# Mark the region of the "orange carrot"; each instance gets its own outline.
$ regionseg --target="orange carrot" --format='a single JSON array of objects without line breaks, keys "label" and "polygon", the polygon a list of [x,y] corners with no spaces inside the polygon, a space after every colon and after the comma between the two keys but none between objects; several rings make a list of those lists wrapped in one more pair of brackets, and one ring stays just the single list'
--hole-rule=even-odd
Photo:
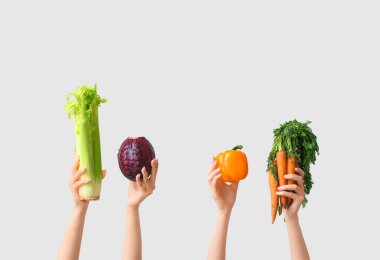
[{"label": "orange carrot", "polygon": [[[277,173],[279,182],[279,186],[286,185],[287,183],[287,181],[284,176],[285,176],[287,169],[287,161],[286,152],[284,151],[279,151],[276,153]],[[280,196],[280,205],[281,209],[287,206],[287,198],[283,196]]]},{"label": "orange carrot", "polygon": [[[287,174],[296,174],[295,170],[296,166],[296,158],[294,156],[290,156],[289,158],[288,156],[287,163]],[[288,179],[288,184],[296,184],[296,181]]]},{"label": "orange carrot", "polygon": [[276,218],[279,201],[279,196],[276,194],[277,190],[277,183],[275,178],[271,172],[268,172],[269,181],[268,179],[270,189],[271,201],[271,206],[272,224],[273,224]]},{"label": "orange carrot", "polygon": [[[296,174],[295,170],[296,166],[296,158],[293,156],[291,156],[287,158],[287,174]],[[288,184],[296,184],[296,181],[290,179],[286,181],[288,181]],[[292,200],[289,198],[288,197],[287,206],[289,206],[290,205]]]}]

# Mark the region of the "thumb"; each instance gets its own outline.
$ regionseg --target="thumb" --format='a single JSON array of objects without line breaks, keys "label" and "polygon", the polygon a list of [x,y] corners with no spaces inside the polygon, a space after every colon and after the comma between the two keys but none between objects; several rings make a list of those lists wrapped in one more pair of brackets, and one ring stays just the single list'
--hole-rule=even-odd
[{"label": "thumb", "polygon": [[240,181],[235,181],[237,182],[234,182],[231,184],[233,187],[237,189],[239,185]]}]

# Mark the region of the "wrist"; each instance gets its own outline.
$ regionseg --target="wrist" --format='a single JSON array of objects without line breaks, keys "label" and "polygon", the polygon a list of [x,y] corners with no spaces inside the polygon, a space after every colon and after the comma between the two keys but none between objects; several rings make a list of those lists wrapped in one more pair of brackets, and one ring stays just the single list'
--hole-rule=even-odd
[{"label": "wrist", "polygon": [[232,211],[232,208],[227,208],[223,209],[219,209],[218,211],[218,215],[225,216],[230,216]]},{"label": "wrist", "polygon": [[140,204],[127,203],[127,210],[132,211],[138,211],[140,206]]},{"label": "wrist", "polygon": [[299,222],[298,214],[293,215],[295,216],[285,216],[286,223],[289,225],[294,224],[300,223]]},{"label": "wrist", "polygon": [[88,207],[88,205],[83,206],[79,206],[77,204],[74,208],[73,212],[75,213],[73,214],[85,215],[87,211]]}]

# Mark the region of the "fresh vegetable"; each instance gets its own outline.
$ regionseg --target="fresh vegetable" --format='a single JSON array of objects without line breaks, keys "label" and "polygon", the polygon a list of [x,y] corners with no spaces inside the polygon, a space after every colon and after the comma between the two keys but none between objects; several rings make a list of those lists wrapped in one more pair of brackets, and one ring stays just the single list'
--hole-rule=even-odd
[{"label": "fresh vegetable", "polygon": [[101,189],[102,172],[101,151],[98,112],[98,108],[101,103],[107,102],[98,95],[96,85],[92,87],[90,86],[84,85],[76,89],[75,92],[68,94],[65,108],[68,114],[69,118],[75,117],[74,121],[75,125],[74,131],[76,136],[76,154],[80,159],[80,168],[85,168],[86,172],[80,178],[90,179],[90,182],[81,186],[79,190],[80,200],[98,200],[100,195]]},{"label": "fresh vegetable", "polygon": [[273,224],[276,218],[278,206],[279,206],[279,196],[276,194],[278,186],[277,187],[277,182],[274,176],[271,172],[268,172],[268,176],[269,180],[268,179],[270,189],[271,201],[271,206],[272,224]]},{"label": "fresh vegetable", "polygon": [[128,137],[122,144],[119,150],[118,154],[118,158],[119,166],[121,171],[125,177],[132,181],[136,181],[136,176],[141,173],[142,168],[145,167],[149,177],[152,170],[151,166],[151,162],[155,157],[155,152],[150,142],[144,137],[138,137],[136,138],[132,137]]},{"label": "fresh vegetable", "polygon": [[[287,174],[297,174],[295,170],[296,166],[296,160],[295,156],[289,156],[287,159]],[[292,184],[296,184],[296,181],[289,179],[288,181],[287,179],[287,184],[291,185]],[[287,198],[287,205],[290,205],[292,200],[289,198]]]},{"label": "fresh vegetable", "polygon": [[[304,189],[306,194],[310,193],[313,183],[312,176],[310,170],[310,165],[315,163],[316,157],[319,153],[319,147],[317,143],[317,138],[309,127],[310,121],[303,123],[293,120],[280,125],[280,127],[274,130],[274,140],[272,149],[268,157],[267,164],[268,167],[267,172],[273,175],[279,186],[286,184],[282,179],[284,174],[296,174],[295,169],[297,167],[301,168],[304,172]],[[292,201],[284,201],[282,198],[279,208],[279,214],[282,210],[281,206],[286,208]],[[307,202],[306,196],[302,206],[305,206]],[[270,186],[271,191],[274,186]],[[287,182],[291,184],[295,182]]]},{"label": "fresh vegetable", "polygon": [[[287,174],[297,174],[295,170],[297,163],[296,165],[296,160],[295,156],[289,156],[287,159]],[[295,184],[296,182],[296,181],[289,179],[288,182],[288,184]]]},{"label": "fresh vegetable", "polygon": [[[287,163],[286,152],[282,150],[281,150],[276,153],[277,172],[278,176],[279,186],[285,185],[287,184],[287,180],[285,179],[285,175],[287,171]],[[280,196],[280,207],[282,208],[286,207],[287,198],[282,196]]]},{"label": "fresh vegetable", "polygon": [[225,182],[233,182],[245,179],[248,173],[248,164],[246,154],[240,150],[244,147],[239,145],[230,150],[227,150],[224,152],[217,155],[216,159],[218,163],[218,167],[221,169],[222,179]]}]

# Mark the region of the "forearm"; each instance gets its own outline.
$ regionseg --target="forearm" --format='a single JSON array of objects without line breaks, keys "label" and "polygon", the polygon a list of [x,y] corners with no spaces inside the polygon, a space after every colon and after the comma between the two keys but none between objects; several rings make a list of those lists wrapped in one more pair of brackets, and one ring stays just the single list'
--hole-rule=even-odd
[{"label": "forearm", "polygon": [[139,214],[139,207],[135,207],[127,206],[126,227],[126,231],[124,247],[123,254],[123,260],[142,260],[142,245],[141,232]]},{"label": "forearm", "polygon": [[295,218],[290,220],[286,220],[290,247],[291,255],[291,259],[294,260],[309,260],[310,258],[304,238],[302,232],[299,222],[298,217]]},{"label": "forearm", "polygon": [[73,212],[71,220],[68,227],[66,231],[61,245],[59,251],[58,256],[58,260],[65,260],[69,259],[71,260],[75,260],[79,259],[80,250],[83,231],[84,226],[87,207],[81,208],[75,208]]},{"label": "forearm", "polygon": [[226,244],[228,228],[229,221],[231,213],[231,211],[227,211],[225,212],[219,212],[218,215],[216,224],[208,254],[208,260],[225,260],[226,256]]}]

